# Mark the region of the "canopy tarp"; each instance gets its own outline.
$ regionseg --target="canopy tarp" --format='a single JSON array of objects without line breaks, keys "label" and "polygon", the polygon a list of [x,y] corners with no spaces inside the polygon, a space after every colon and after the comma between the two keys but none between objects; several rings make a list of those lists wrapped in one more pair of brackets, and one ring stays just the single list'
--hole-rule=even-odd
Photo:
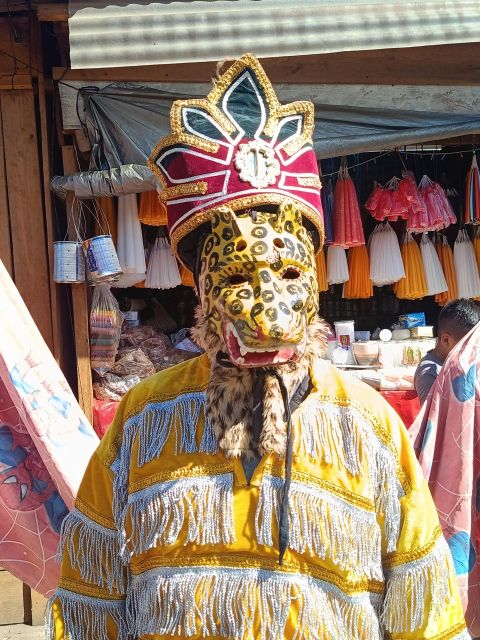
[{"label": "canopy tarp", "polygon": [[[84,103],[82,107],[85,125],[92,147],[92,169],[103,174],[77,174],[73,177],[53,179],[55,191],[73,190],[80,198],[95,195],[117,195],[145,190],[139,187],[138,182],[146,178],[148,188],[155,188],[156,180],[144,165],[153,148],[160,139],[170,133],[170,110],[173,101],[187,96],[153,88],[124,84],[113,84],[100,90],[91,87],[80,90],[79,99]],[[351,106],[322,104],[322,95],[314,98],[315,112],[314,148],[319,159],[364,152],[385,150],[406,145],[480,133],[480,114],[465,114],[368,108]]]}]

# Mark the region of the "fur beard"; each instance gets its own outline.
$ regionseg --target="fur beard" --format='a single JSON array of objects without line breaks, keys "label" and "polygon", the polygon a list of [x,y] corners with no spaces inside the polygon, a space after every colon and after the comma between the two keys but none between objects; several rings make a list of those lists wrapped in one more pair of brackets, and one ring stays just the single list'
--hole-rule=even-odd
[{"label": "fur beard", "polygon": [[[256,378],[256,369],[233,367],[225,367],[217,363],[216,356],[219,351],[226,351],[224,341],[208,329],[208,324],[200,309],[197,307],[197,325],[192,331],[193,338],[206,352],[210,359],[212,368],[207,390],[207,413],[218,441],[220,450],[228,457],[241,457],[248,458],[258,455],[263,456],[275,452],[280,458],[286,454],[286,427],[283,400],[277,379],[267,371],[265,375],[264,388],[263,424],[258,449],[253,441],[252,416],[253,394]],[[281,373],[290,397],[307,375],[314,360],[325,356],[328,330],[325,322],[317,316],[307,328],[307,341],[305,353],[300,360],[276,367]]]}]

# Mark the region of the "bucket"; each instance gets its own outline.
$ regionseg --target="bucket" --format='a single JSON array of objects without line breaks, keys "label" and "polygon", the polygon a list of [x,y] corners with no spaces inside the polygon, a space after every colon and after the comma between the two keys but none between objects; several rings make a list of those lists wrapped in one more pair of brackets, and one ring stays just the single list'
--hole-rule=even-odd
[{"label": "bucket", "polygon": [[90,273],[93,284],[113,282],[117,279],[122,272],[118,258],[112,239],[110,235],[96,236],[83,242],[83,248],[87,262],[87,266]]},{"label": "bucket", "polygon": [[335,330],[338,346],[348,352],[347,364],[355,364],[355,360],[352,349],[352,343],[355,342],[354,321],[346,320],[344,321],[338,321],[334,322]]},{"label": "bucket", "polygon": [[85,262],[81,243],[74,241],[56,241],[54,244],[54,269],[53,280],[58,283],[81,283],[85,281]]}]

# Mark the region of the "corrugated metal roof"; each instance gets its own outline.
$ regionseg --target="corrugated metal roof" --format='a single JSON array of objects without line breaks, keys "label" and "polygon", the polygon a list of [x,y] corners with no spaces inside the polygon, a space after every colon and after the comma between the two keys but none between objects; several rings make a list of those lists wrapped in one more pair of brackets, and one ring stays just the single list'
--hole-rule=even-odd
[{"label": "corrugated metal roof", "polygon": [[261,58],[363,50],[474,42],[480,41],[480,0],[463,0],[406,2],[402,0],[343,1],[339,0],[211,0],[122,3],[97,2],[72,0],[70,4],[70,52],[72,68],[91,68],[210,61],[236,57],[246,52],[252,52]]}]

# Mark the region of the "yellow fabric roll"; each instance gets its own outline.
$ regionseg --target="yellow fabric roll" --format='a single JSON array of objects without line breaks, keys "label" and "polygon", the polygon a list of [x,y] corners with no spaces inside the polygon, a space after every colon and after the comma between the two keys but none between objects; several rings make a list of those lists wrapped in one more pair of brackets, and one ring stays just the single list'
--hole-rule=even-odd
[{"label": "yellow fabric roll", "polygon": [[348,259],[349,279],[345,284],[343,290],[343,297],[347,299],[365,299],[373,296],[373,289],[372,282],[370,278],[370,268],[368,252],[365,244],[351,248],[348,253]]},{"label": "yellow fabric roll", "polygon": [[401,299],[411,299],[411,300],[423,298],[427,295],[428,290],[423,262],[419,247],[411,234],[407,233],[404,241],[401,247],[401,253],[404,265],[405,272],[406,276],[394,284],[394,290],[397,297]]},{"label": "yellow fabric roll", "polygon": [[151,191],[147,192],[140,193],[139,216],[140,222],[147,225],[154,226],[162,226],[167,225],[167,213],[165,204],[159,200],[158,193],[155,191]]},{"label": "yellow fabric roll", "polygon": [[[435,246],[448,286],[448,291],[435,296],[435,300],[441,307],[458,297],[456,275],[453,254],[452,250],[445,236],[442,236],[436,240]],[[474,242],[474,248],[477,261],[479,265],[480,251],[480,237],[476,247]]]},{"label": "yellow fabric roll", "polygon": [[326,265],[325,254],[323,249],[317,253],[316,258],[316,265],[318,288],[319,292],[323,292],[328,290],[328,286]]},{"label": "yellow fabric roll", "polygon": [[97,205],[96,212],[97,218],[94,222],[94,235],[102,235],[110,233],[115,247],[117,246],[117,221],[116,200],[112,197],[101,197],[96,200]]}]

